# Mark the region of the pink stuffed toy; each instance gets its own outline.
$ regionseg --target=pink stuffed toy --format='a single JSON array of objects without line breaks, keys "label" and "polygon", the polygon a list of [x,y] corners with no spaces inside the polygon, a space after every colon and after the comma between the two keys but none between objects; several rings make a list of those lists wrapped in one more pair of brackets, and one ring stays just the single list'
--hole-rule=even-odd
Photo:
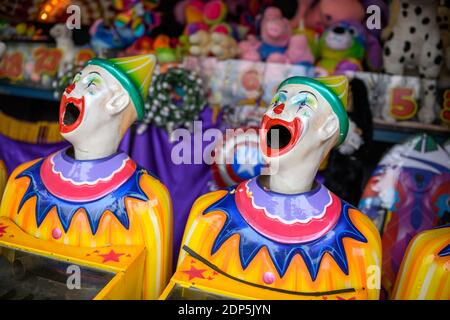
[{"label": "pink stuffed toy", "polygon": [[[386,27],[389,11],[385,0],[297,0],[297,11],[295,15],[291,20],[291,26],[295,29],[300,27],[301,25],[307,28],[315,31],[321,34],[324,30],[338,22],[343,21],[356,21],[365,24],[365,19],[366,8],[372,5],[376,5],[381,11],[381,28]],[[381,29],[373,29],[369,30],[372,35],[378,38],[380,37]]]},{"label": "pink stuffed toy", "polygon": [[238,47],[239,45],[240,58],[244,60],[255,61],[259,61],[262,59],[261,58],[258,51],[260,46],[261,46],[261,42],[253,35],[249,35],[246,40],[239,42]]},{"label": "pink stuffed toy", "polygon": [[[264,13],[261,22],[261,40],[257,40],[254,36],[250,36],[244,41],[240,42],[240,58],[249,60],[249,56],[253,60],[266,60],[270,61],[272,59],[278,60],[280,56],[279,54],[284,54],[288,46],[292,31],[290,25],[289,20],[283,17],[281,10],[275,7],[268,7]],[[274,58],[269,57],[274,54],[276,54]]]},{"label": "pink stuffed toy", "polygon": [[267,62],[279,63],[300,64],[312,65],[314,62],[314,57],[311,51],[309,46],[308,41],[305,35],[299,35],[294,35],[290,40],[289,45],[285,53],[281,53],[277,52],[272,54],[268,57]]},{"label": "pink stuffed toy", "polygon": [[303,19],[306,28],[311,29],[319,33],[321,33],[328,27],[336,22],[344,20],[363,21],[365,14],[365,9],[361,0],[322,0],[318,1],[306,0],[297,0],[298,4],[297,13],[291,21],[291,23],[294,28],[298,28]]},{"label": "pink stuffed toy", "polygon": [[294,35],[290,40],[289,46],[286,52],[286,56],[290,64],[308,63],[314,64],[314,57],[309,46],[308,40],[306,35],[300,34],[298,35]]}]

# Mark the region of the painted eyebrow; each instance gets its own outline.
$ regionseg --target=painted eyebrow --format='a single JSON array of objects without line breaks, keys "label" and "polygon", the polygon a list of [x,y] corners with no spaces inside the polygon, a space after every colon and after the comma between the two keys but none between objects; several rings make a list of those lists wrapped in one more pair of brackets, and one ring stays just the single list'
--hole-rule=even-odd
[{"label": "painted eyebrow", "polygon": [[97,71],[93,71],[88,74],[98,74],[96,75],[101,76],[100,73],[96,72]]},{"label": "painted eyebrow", "polygon": [[317,100],[318,100],[315,94],[311,92],[307,91],[304,90],[304,91],[297,92],[300,94],[301,93],[306,93],[310,94]]},{"label": "painted eyebrow", "polygon": [[278,92],[283,93],[287,93],[287,91],[285,90],[281,90]]},{"label": "painted eyebrow", "polygon": [[[291,98],[291,103],[292,101],[292,99],[299,95],[300,94],[304,93],[306,94],[310,94],[314,97],[316,101],[318,101],[317,98],[314,93],[308,91],[302,90],[304,91],[299,91],[296,95]],[[313,110],[317,109],[314,107],[314,108],[308,105],[305,106],[309,108],[309,109]],[[300,110],[301,107],[299,105],[299,109],[298,107],[297,111]]]}]

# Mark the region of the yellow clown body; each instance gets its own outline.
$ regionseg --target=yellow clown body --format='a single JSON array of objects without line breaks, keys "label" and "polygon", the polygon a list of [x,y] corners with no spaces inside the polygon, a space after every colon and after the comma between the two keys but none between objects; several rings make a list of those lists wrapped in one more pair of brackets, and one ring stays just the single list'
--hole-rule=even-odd
[{"label": "yellow clown body", "polygon": [[[341,100],[346,101],[347,80],[343,77],[314,79],[294,77],[284,81],[280,86],[267,113],[263,119],[260,132],[260,146],[269,165],[274,158],[277,166],[272,175],[259,176],[227,189],[207,194],[199,198],[193,206],[185,231],[177,269],[161,299],[221,298],[254,299],[311,299],[328,300],[378,299],[380,286],[381,247],[379,233],[368,217],[335,195],[313,178],[328,151],[326,147],[345,139],[348,122]],[[280,139],[276,145],[270,135],[271,127],[279,130]],[[323,122],[329,134],[320,137]],[[327,109],[326,103],[339,110]]]},{"label": "yellow clown body", "polygon": [[[168,298],[181,288],[186,292],[175,298],[201,298],[208,295],[219,297],[242,299],[314,299],[325,300],[330,299],[343,300],[366,299],[379,299],[379,266],[381,257],[378,232],[366,216],[354,208],[349,209],[349,216],[353,224],[368,241],[363,242],[347,237],[342,240],[348,264],[348,275],[343,271],[328,253],[322,257],[316,279],[312,280],[310,271],[300,253],[295,255],[290,262],[283,276],[279,274],[267,246],[262,245],[246,267],[243,266],[240,254],[242,242],[248,239],[237,233],[230,236],[216,252],[212,253],[214,245],[227,221],[227,215],[222,209],[214,209],[205,214],[205,210],[237,190],[232,188],[228,191],[217,191],[203,196],[197,200],[193,207],[187,224],[177,270],[162,298]],[[196,295],[192,292],[194,288],[203,291],[204,295]]]},{"label": "yellow clown body", "polygon": [[[19,166],[12,174],[6,188],[0,211],[0,220],[5,233],[0,239],[0,244],[15,248],[15,242],[17,238],[29,236],[46,241],[45,248],[46,253],[50,254],[60,245],[74,247],[71,249],[65,248],[65,258],[70,258],[73,249],[76,253],[78,248],[90,248],[91,254],[84,256],[82,264],[90,265],[95,264],[100,268],[118,265],[123,260],[127,260],[131,252],[128,246],[139,253],[144,255],[143,265],[144,269],[140,275],[140,280],[142,284],[142,291],[128,297],[122,298],[147,299],[156,299],[164,288],[170,275],[171,265],[171,249],[172,211],[170,197],[166,188],[161,182],[141,169],[142,173],[139,178],[139,186],[148,200],[144,201],[131,197],[123,199],[129,221],[128,229],[109,211],[105,210],[102,214],[98,226],[97,232],[93,234],[86,212],[81,203],[73,216],[69,226],[66,232],[58,215],[56,206],[49,211],[42,222],[38,225],[36,210],[36,202],[41,200],[36,196],[27,200],[19,210],[19,206],[24,197],[31,182],[28,176],[16,177],[41,160],[36,160]],[[11,225],[18,226],[18,232],[10,239],[7,227]],[[123,249],[113,249],[121,245]],[[26,250],[32,251],[33,245]],[[18,249],[24,249],[19,245]]]},{"label": "yellow clown body", "polygon": [[[155,65],[155,56],[143,55],[109,60],[92,59],[66,89],[61,100],[60,111],[60,132],[73,146],[54,153],[47,157],[23,164],[16,169],[9,178],[0,210],[0,254],[13,265],[17,261],[25,261],[24,267],[35,269],[35,265],[52,265],[56,261],[77,265],[95,274],[101,271],[113,278],[99,290],[82,297],[100,299],[155,299],[161,294],[171,273],[172,253],[172,208],[169,193],[160,181],[138,165],[125,153],[117,151],[118,145],[125,131],[137,118],[141,119],[144,113],[144,102]],[[44,289],[29,289],[45,295]],[[36,259],[36,255],[45,257],[44,261]]]},{"label": "yellow clown body", "polygon": [[450,300],[450,225],[446,225],[438,228],[421,232],[412,239],[407,249],[403,259],[393,292],[393,298],[397,300]]}]

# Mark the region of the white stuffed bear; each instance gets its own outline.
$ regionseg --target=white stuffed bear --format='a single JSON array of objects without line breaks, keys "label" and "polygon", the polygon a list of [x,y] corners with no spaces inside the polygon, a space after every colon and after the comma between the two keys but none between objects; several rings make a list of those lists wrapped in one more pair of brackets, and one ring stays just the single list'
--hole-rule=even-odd
[{"label": "white stuffed bear", "polygon": [[72,68],[74,64],[77,50],[72,39],[72,31],[68,29],[65,24],[57,24],[50,29],[50,34],[55,40],[58,49],[60,49],[63,53],[58,72],[58,77],[62,76]]}]

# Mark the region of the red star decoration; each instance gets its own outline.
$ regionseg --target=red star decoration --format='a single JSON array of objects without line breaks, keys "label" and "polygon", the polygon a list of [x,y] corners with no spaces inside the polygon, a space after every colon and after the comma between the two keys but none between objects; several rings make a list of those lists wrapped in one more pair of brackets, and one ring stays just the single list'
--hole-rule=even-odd
[{"label": "red star decoration", "polygon": [[204,275],[203,277],[203,272],[207,271],[205,270],[207,269],[197,269],[193,266],[192,265],[190,270],[181,271],[184,273],[188,274],[189,276],[189,280],[191,280],[195,278],[200,278],[205,279]]},{"label": "red star decoration", "polygon": [[211,276],[210,276],[206,279],[211,280],[216,279],[214,278]]},{"label": "red star decoration", "polygon": [[115,250],[111,250],[109,253],[105,254],[100,254],[98,255],[103,257],[103,263],[110,261],[120,262],[119,261],[119,257],[125,254],[123,253],[117,253],[113,251]]},{"label": "red star decoration", "polygon": [[0,237],[4,235],[3,234],[7,233],[6,232],[5,229],[9,227],[7,226],[0,226]]}]

